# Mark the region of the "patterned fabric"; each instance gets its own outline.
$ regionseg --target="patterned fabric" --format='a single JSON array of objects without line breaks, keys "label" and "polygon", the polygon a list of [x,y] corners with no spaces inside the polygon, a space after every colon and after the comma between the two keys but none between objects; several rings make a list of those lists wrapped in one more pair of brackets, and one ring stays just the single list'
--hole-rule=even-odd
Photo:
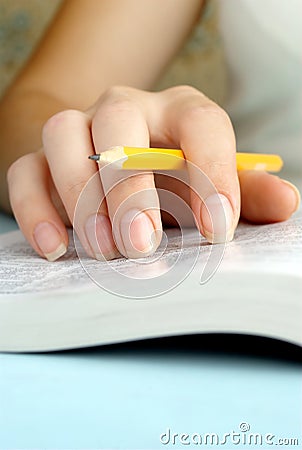
[{"label": "patterned fabric", "polygon": [[[217,7],[216,0],[208,0],[200,18],[192,34],[183,48],[174,60],[167,68],[165,73],[155,86],[156,91],[177,84],[190,84],[200,89],[213,99],[221,103],[224,96],[226,80],[222,53],[217,24]],[[8,86],[12,82],[31,54],[54,16],[54,15],[63,0],[0,0],[0,98]]]}]

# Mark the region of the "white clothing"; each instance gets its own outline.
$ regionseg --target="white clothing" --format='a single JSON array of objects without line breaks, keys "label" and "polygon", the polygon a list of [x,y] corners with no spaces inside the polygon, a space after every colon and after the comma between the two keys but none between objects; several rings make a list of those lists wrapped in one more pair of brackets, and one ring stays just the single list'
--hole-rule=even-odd
[{"label": "white clothing", "polygon": [[220,26],[228,68],[230,87],[226,108],[231,117],[234,124],[237,136],[238,148],[242,151],[253,151],[265,153],[279,153],[283,158],[285,162],[284,172],[301,176],[302,164],[302,0],[219,0]]}]

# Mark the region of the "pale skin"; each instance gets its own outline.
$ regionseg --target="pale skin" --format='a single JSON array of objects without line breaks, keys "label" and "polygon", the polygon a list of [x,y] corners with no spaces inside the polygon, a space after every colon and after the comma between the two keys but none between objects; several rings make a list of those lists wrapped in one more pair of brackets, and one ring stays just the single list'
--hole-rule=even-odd
[{"label": "pale skin", "polygon": [[[159,93],[153,93],[148,91],[183,44],[199,16],[202,6],[201,0],[72,0],[66,0],[34,56],[0,103],[0,201],[3,208],[13,212],[23,233],[37,253],[51,261],[58,259],[66,250],[68,243],[67,226],[73,223],[76,206],[83,187],[98,171],[97,165],[87,159],[90,154],[99,153],[115,145],[172,147],[183,149],[186,159],[202,170],[216,187],[218,198],[204,196],[203,200],[178,183],[165,185],[165,181],[159,178],[155,180],[152,173],[143,173],[122,181],[105,198],[100,177],[94,177],[84,206],[74,227],[87,253],[93,258],[138,257],[152,253],[159,244],[162,226],[156,187],[171,189],[190,203],[197,227],[210,243],[232,238],[240,216],[255,223],[267,223],[286,220],[299,206],[299,194],[294,186],[275,176],[262,172],[248,171],[237,173],[235,160],[236,144],[232,124],[226,112],[200,92],[188,86],[178,86]],[[226,229],[212,229],[206,206],[215,217],[224,212]],[[223,210],[217,207],[217,198],[222,202]],[[190,179],[194,185],[194,175],[191,170]]]}]

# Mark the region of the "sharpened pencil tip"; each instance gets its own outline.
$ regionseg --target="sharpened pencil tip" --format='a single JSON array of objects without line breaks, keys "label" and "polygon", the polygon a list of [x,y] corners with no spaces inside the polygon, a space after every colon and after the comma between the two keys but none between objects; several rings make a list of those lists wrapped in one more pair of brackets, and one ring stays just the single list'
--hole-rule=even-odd
[{"label": "sharpened pencil tip", "polygon": [[95,154],[93,155],[88,156],[88,159],[95,160],[93,161],[98,161],[100,157],[98,156],[100,155]]}]

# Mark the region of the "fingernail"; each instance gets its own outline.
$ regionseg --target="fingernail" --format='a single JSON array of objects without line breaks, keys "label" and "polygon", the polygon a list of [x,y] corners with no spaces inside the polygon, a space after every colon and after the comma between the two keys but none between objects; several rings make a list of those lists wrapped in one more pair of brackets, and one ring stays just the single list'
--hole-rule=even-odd
[{"label": "fingernail", "polygon": [[145,256],[151,252],[154,248],[155,232],[153,224],[148,215],[136,209],[132,209],[125,213],[120,222],[120,232],[124,247],[128,257],[136,258]]},{"label": "fingernail", "polygon": [[98,215],[91,215],[87,220],[85,226],[85,231],[87,239],[89,242],[92,251],[94,255],[97,260],[109,260],[114,259],[120,256],[120,255],[116,248],[112,235],[112,230],[111,223],[109,219],[106,215],[96,214]]},{"label": "fingernail", "polygon": [[295,206],[293,212],[293,213],[295,212],[299,209],[300,203],[300,199],[301,199],[299,190],[291,183],[285,180],[281,180],[282,182],[291,188],[294,194],[295,198]]},{"label": "fingernail", "polygon": [[233,223],[234,219],[234,215],[232,207],[227,197],[221,194],[213,194],[206,199],[202,205],[201,210],[201,221],[205,238],[211,243],[221,243],[231,241],[234,235],[234,228]]},{"label": "fingernail", "polygon": [[56,227],[52,224],[48,222],[41,222],[35,227],[33,235],[37,245],[48,261],[54,261],[61,257],[61,256],[65,254],[67,249],[65,245],[62,241],[62,238]]}]

